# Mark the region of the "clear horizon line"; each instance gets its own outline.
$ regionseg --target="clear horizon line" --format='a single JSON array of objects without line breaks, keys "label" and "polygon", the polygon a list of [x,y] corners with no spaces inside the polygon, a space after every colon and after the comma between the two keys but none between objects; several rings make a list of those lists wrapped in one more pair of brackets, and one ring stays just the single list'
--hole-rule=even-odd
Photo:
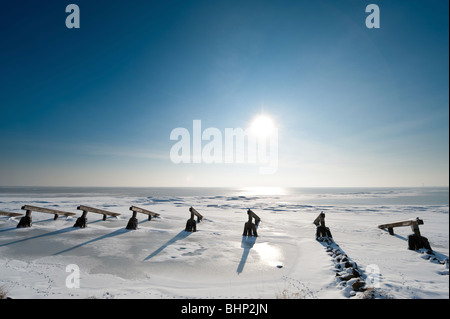
[{"label": "clear horizon line", "polygon": [[70,185],[72,186],[64,185],[13,185],[15,186],[7,185],[0,185],[0,188],[24,188],[28,187],[45,188],[86,188],[449,188],[449,185],[411,186],[345,186],[247,186],[193,186],[128,186],[104,186],[100,185],[92,186]]}]

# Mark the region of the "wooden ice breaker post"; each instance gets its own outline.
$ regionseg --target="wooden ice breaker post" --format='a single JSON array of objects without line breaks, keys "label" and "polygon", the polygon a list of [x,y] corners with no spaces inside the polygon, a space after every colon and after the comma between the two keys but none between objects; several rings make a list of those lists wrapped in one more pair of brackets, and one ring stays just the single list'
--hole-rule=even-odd
[{"label": "wooden ice breaker post", "polygon": [[54,220],[55,220],[61,215],[68,216],[72,216],[76,214],[74,213],[73,213],[62,211],[46,208],[38,207],[27,205],[21,207],[21,209],[26,210],[26,214],[20,220],[16,228],[31,227],[32,223],[31,213],[34,211],[37,212],[45,213],[50,214],[54,214]]},{"label": "wooden ice breaker post", "polygon": [[103,216],[103,220],[106,220],[107,216],[111,216],[116,217],[120,215],[119,213],[115,213],[100,209],[90,207],[82,205],[81,205],[77,207],[78,210],[82,210],[83,212],[81,217],[79,217],[73,227],[85,228],[87,223],[87,213],[90,212],[100,214],[104,215]]},{"label": "wooden ice breaker post", "polygon": [[332,236],[329,228],[325,226],[325,215],[322,211],[314,221],[313,223],[316,225],[316,239],[323,238],[332,238]]},{"label": "wooden ice breaker post", "polygon": [[[203,217],[199,212],[192,207],[190,207],[189,210],[191,214],[191,215],[190,219],[188,219],[186,224],[185,231],[190,232],[196,232],[196,223],[198,222],[199,223],[203,218]],[[197,222],[194,220],[194,215],[197,216]]]},{"label": "wooden ice breaker post", "polygon": [[422,220],[417,217],[415,220],[409,220],[380,225],[379,224],[378,228],[383,229],[387,229],[390,235],[394,235],[394,231],[393,228],[398,227],[411,226],[412,232],[414,233],[408,236],[408,245],[410,250],[417,250],[423,248],[430,250],[432,250],[428,240],[426,237],[421,236],[419,226],[424,224],[423,220]]},{"label": "wooden ice breaker post", "polygon": [[134,206],[132,206],[129,208],[133,213],[131,218],[130,218],[126,227],[126,229],[131,230],[135,230],[137,229],[138,221],[136,217],[138,212],[146,215],[148,215],[148,220],[150,221],[152,217],[156,217],[160,216],[160,214]]},{"label": "wooden ice breaker post", "polygon": [[[249,208],[247,212],[248,216],[248,221],[245,223],[244,228],[243,236],[248,237],[258,237],[257,232],[257,226],[258,226],[260,222],[260,218],[250,209]],[[255,223],[252,222],[253,218],[255,219]]]}]

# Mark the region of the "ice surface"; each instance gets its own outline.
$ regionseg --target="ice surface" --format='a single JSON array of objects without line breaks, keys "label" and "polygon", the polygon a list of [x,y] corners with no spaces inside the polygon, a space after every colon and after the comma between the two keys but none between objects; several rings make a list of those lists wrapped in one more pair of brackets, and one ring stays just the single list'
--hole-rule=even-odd
[{"label": "ice surface", "polygon": [[[323,244],[315,240],[315,226],[312,222],[322,210],[326,215],[326,224],[331,230],[335,243],[357,264],[366,279],[370,269],[378,269],[376,290],[381,297],[402,298],[449,298],[448,264],[440,264],[449,256],[449,204],[417,205],[383,204],[383,196],[389,199],[393,196],[390,192],[380,192],[371,197],[367,192],[336,194],[321,202],[313,195],[303,196],[265,195],[251,194],[247,196],[232,195],[196,196],[115,196],[102,194],[69,196],[42,194],[31,196],[26,194],[4,195],[0,198],[2,211],[21,212],[20,207],[25,204],[53,208],[77,213],[77,217],[54,220],[52,215],[33,212],[33,227],[25,229],[17,229],[18,218],[0,217],[0,283],[12,298],[287,298],[332,298],[365,297],[360,293],[351,293],[347,285],[336,279],[336,263]],[[407,250],[407,237],[411,232],[410,227],[396,228],[394,237],[379,229],[376,225],[417,217],[425,221],[420,227],[422,235],[428,238],[437,257],[433,258],[423,252]],[[104,222],[101,215],[88,213],[88,228],[80,229],[72,227],[81,212],[75,209],[82,204],[121,213],[120,218],[109,218]],[[162,214],[148,222],[146,216],[138,214],[139,229],[134,231],[126,230],[125,226],[131,216],[130,205],[135,205]],[[242,233],[249,207],[262,219],[258,229],[259,237],[244,239]],[[184,229],[190,206],[194,206],[205,218],[197,226],[197,233],[186,233]],[[68,288],[65,281],[72,273],[66,271],[66,266],[76,264],[80,270],[80,288]],[[361,202],[343,202],[335,199],[357,196]],[[376,198],[376,203],[364,204],[363,198]]]}]

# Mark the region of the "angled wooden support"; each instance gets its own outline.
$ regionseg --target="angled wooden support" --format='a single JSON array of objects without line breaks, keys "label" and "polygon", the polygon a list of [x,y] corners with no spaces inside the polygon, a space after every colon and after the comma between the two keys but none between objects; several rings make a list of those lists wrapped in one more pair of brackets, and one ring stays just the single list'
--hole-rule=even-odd
[{"label": "angled wooden support", "polygon": [[76,208],[79,210],[81,210],[87,214],[87,212],[90,212],[99,214],[103,215],[103,220],[106,220],[107,216],[111,216],[116,217],[120,215],[120,213],[116,213],[108,211],[102,209],[94,208],[82,205],[81,205]]},{"label": "angled wooden support", "polygon": [[[419,231],[418,225],[422,225],[424,224],[423,220],[417,218],[413,220],[410,220],[402,221],[379,225],[378,228],[383,229],[388,229],[390,235],[394,235],[394,233],[393,228],[398,227],[411,226],[412,230],[416,233],[418,231]],[[420,236],[420,231],[419,234]]]},{"label": "angled wooden support", "polygon": [[133,210],[133,216],[135,213],[139,213],[143,214],[148,215],[148,220],[151,220],[152,217],[159,217],[160,215],[160,214],[144,209],[134,206],[132,206],[129,208],[132,212]]},{"label": "angled wooden support", "polygon": [[[260,218],[250,209],[249,208],[247,212],[248,216],[248,220],[245,224],[244,227],[243,236],[248,237],[258,237],[257,230],[257,226],[258,226],[260,222]],[[255,223],[252,222],[253,218],[255,219]]]},{"label": "angled wooden support", "polygon": [[317,226],[321,225],[324,226],[325,226],[325,214],[322,212],[321,212],[314,221],[313,223]]},{"label": "angled wooden support", "polygon": [[197,218],[197,223],[200,223],[202,221],[203,217],[197,210],[192,207],[190,207],[189,210],[191,213],[191,217],[192,219],[194,214]]},{"label": "angled wooden support", "polygon": [[126,229],[132,230],[136,230],[137,229],[138,221],[136,217],[137,215],[137,213],[148,215],[148,220],[150,221],[152,217],[156,217],[160,216],[160,214],[134,206],[131,206],[129,209],[133,212],[132,216],[129,221],[126,227]]},{"label": "angled wooden support", "polygon": [[259,216],[254,213],[251,209],[248,209],[247,214],[256,220],[255,221],[256,226],[258,226],[261,220]]},{"label": "angled wooden support", "polygon": [[428,240],[426,237],[421,236],[419,226],[424,224],[423,220],[422,220],[417,217],[416,219],[390,223],[388,224],[383,224],[378,226],[379,229],[387,229],[390,235],[394,235],[394,227],[401,227],[410,226],[414,234],[408,236],[408,248],[412,250],[416,250],[424,248],[431,251],[432,250]]},{"label": "angled wooden support", "polygon": [[55,220],[61,215],[68,217],[69,216],[73,216],[76,214],[74,213],[68,212],[52,209],[33,206],[28,205],[24,205],[21,209],[26,210],[26,213],[24,217],[22,217],[18,225],[17,224],[17,228],[27,227],[31,227],[32,223],[31,213],[34,211],[43,213],[52,214],[54,215],[54,220]]},{"label": "angled wooden support", "polygon": [[68,212],[52,209],[39,207],[27,205],[26,205],[21,208],[21,209],[29,211],[41,212],[42,213],[54,214],[54,220],[55,220],[61,215],[68,217],[69,216],[73,216],[76,214],[74,213]]},{"label": "angled wooden support", "polygon": [[78,210],[82,210],[83,212],[81,217],[79,217],[73,227],[77,227],[84,228],[87,226],[87,213],[90,212],[99,214],[103,215],[103,220],[106,220],[107,216],[111,216],[116,217],[120,215],[119,213],[110,212],[108,211],[96,208],[89,207],[87,206],[81,205],[77,207]]},{"label": "angled wooden support", "polygon": [[319,239],[326,238],[332,238],[331,232],[329,228],[325,226],[325,215],[322,211],[314,221],[313,223],[316,225],[316,239],[321,240]]},{"label": "angled wooden support", "polygon": [[[187,220],[186,224],[185,231],[190,232],[196,232],[196,224],[201,222],[200,221],[204,218],[203,217],[197,210],[192,207],[190,207],[189,210],[191,214],[190,219]],[[195,221],[194,216],[197,216],[197,222]]]}]

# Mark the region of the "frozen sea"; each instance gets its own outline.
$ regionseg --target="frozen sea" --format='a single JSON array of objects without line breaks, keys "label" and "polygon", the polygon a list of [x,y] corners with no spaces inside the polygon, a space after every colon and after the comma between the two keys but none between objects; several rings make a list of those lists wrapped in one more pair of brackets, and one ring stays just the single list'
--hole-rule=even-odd
[{"label": "frozen sea", "polygon": [[[375,265],[378,272],[378,288],[388,298],[449,298],[448,264],[449,246],[449,189],[445,187],[423,188],[140,188],[26,187],[0,187],[0,211],[23,213],[22,205],[31,205],[77,213],[76,217],[54,220],[52,215],[32,212],[33,227],[17,229],[18,218],[0,217],[0,283],[12,298],[278,298],[300,298],[327,299],[356,298],[343,283],[336,279],[336,264],[322,244],[315,240],[315,227],[312,223],[320,212],[324,212],[335,242],[363,271]],[[407,237],[411,232],[410,227],[396,228],[394,237],[376,225],[418,217],[425,221],[420,227],[422,235],[428,238],[438,260],[430,261],[428,254],[407,250]],[[88,228],[80,229],[71,227],[82,213],[76,209],[78,205],[90,206],[122,214],[117,218],[109,218],[104,222],[101,215],[88,213]],[[258,237],[250,243],[242,238],[243,225],[247,220],[246,209],[252,209],[262,220],[258,228]],[[133,232],[124,229],[131,215],[129,207],[133,205],[162,214],[150,221],[143,215],[138,214],[139,228]],[[195,233],[186,233],[184,229],[191,205],[204,216]],[[80,273],[80,286],[75,288],[67,285],[69,265],[76,265]]]}]

